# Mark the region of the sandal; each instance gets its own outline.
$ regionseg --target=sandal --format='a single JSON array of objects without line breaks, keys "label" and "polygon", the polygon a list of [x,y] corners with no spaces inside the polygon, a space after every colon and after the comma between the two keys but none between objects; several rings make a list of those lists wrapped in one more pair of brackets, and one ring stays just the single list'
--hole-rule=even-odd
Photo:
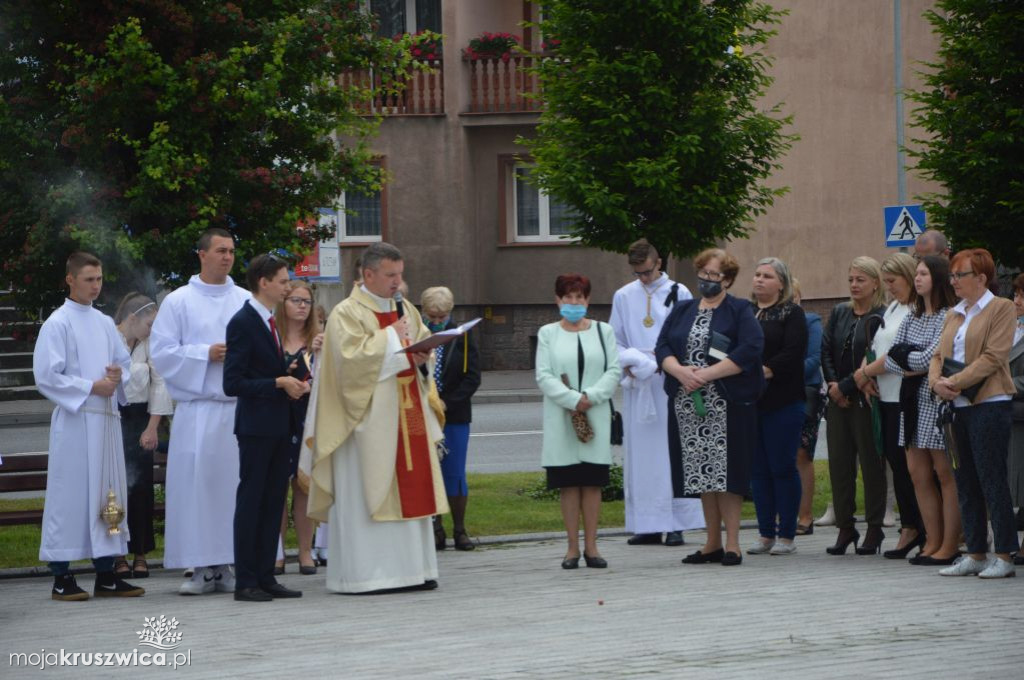
[{"label": "sandal", "polygon": [[133,563],[131,572],[133,578],[137,579],[144,578],[148,578],[149,574],[148,564],[145,558],[141,557],[136,557]]},{"label": "sandal", "polygon": [[124,577],[131,577],[132,573],[132,569],[129,565],[125,557],[121,556],[116,558],[114,564],[114,571],[117,576]]},{"label": "sandal", "polygon": [[454,538],[454,546],[456,550],[465,551],[470,551],[475,549],[475,545],[468,536],[467,532],[464,530],[455,531]]}]

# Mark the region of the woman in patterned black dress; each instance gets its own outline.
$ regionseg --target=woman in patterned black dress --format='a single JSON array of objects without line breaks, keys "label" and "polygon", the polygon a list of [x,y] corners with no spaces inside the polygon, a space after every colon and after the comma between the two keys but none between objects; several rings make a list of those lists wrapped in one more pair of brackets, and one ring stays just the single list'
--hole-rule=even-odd
[{"label": "woman in patterned black dress", "polygon": [[[669,314],[659,336],[655,352],[658,363],[665,372],[665,389],[669,399],[669,432],[670,462],[675,497],[700,497],[709,534],[703,547],[682,561],[689,564],[716,562],[729,566],[742,563],[738,539],[742,495],[749,489],[751,460],[756,443],[757,402],[766,384],[761,365],[764,336],[748,302],[726,294],[740,270],[736,259],[721,249],[708,249],[697,256],[695,263],[701,299],[682,302]],[[724,521],[726,532],[724,549],[720,528]]]},{"label": "woman in patterned black dress", "polygon": [[[294,280],[288,283],[288,293],[275,312],[289,375],[301,380],[311,381],[314,357],[323,343],[323,334],[312,308],[313,302],[312,291],[304,281]],[[302,575],[316,574],[316,561],[312,558],[313,536],[313,522],[306,516],[307,496],[297,479],[298,460],[306,415],[309,403],[309,393],[301,398],[290,402],[292,410],[292,442],[289,461],[292,484],[292,510],[299,549],[299,568]],[[288,524],[288,509],[286,505],[282,519],[281,535],[283,542]],[[284,573],[284,559],[275,563],[275,570],[279,573]]]}]

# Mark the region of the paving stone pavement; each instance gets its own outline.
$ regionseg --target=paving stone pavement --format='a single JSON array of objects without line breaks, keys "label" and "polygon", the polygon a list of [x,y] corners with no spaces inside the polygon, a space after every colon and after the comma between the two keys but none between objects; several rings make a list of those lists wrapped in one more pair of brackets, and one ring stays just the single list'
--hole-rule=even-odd
[{"label": "paving stone pavement", "polygon": [[[686,547],[627,546],[623,536],[601,538],[599,546],[610,568],[562,571],[563,541],[547,540],[488,546],[467,553],[439,552],[440,589],[430,592],[361,596],[336,595],[324,591],[324,568],[315,576],[284,575],[282,583],[305,591],[303,599],[239,604],[223,593],[186,598],[176,594],[181,572],[160,570],[144,581],[146,597],[69,603],[50,601],[48,577],[0,580],[0,678],[39,678],[41,670],[11,667],[10,653],[154,651],[138,644],[144,617],[176,617],[182,637],[177,653],[189,653],[190,665],[176,669],[172,677],[225,678],[255,675],[283,678],[560,678],[597,676],[608,678],[968,678],[1021,677],[1024,672],[1024,577],[986,582],[976,578],[941,578],[935,568],[916,567],[875,556],[827,556],[823,550],[835,540],[835,528],[820,529],[812,536],[798,538],[799,553],[790,557],[745,556],[742,567],[680,565],[680,558],[697,548],[704,534],[688,531]],[[139,668],[88,668],[48,667],[42,678],[138,677]],[[752,544],[757,532],[744,529],[741,545]],[[79,582],[91,591],[92,575],[82,575]]]}]

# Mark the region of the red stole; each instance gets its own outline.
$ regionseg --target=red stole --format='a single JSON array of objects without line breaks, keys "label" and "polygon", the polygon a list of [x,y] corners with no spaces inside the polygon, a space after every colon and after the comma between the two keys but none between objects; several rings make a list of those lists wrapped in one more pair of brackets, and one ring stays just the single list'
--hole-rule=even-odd
[{"label": "red stole", "polygon": [[[405,518],[418,518],[437,514],[431,464],[424,411],[417,382],[416,368],[411,356],[407,356],[411,367],[398,373],[399,399],[398,436],[396,463],[396,476],[402,515]],[[381,328],[385,328],[398,320],[397,312],[375,312]]]}]

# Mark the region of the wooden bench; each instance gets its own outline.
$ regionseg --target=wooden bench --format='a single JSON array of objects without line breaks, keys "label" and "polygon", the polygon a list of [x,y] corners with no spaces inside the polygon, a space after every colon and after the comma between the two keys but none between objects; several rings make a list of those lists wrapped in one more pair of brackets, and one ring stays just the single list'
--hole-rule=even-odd
[{"label": "wooden bench", "polygon": [[[46,490],[48,453],[32,453],[30,454],[8,454],[3,456],[3,461],[0,467],[0,493],[42,491]],[[42,524],[43,509],[36,510],[22,510],[0,511],[0,526]],[[159,450],[154,453],[154,484],[164,484],[166,477],[167,453]],[[163,503],[155,503],[154,516],[163,516],[165,508]]]}]

